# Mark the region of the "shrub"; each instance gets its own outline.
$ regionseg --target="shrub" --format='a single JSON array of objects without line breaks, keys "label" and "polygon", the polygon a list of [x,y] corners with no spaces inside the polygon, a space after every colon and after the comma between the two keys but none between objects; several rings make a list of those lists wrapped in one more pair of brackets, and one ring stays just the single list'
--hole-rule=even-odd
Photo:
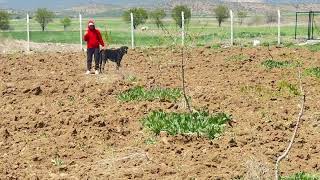
[{"label": "shrub", "polygon": [[184,135],[191,134],[195,134],[208,137],[208,138],[213,139],[219,136],[223,131],[227,122],[231,120],[231,116],[229,116],[223,113],[219,113],[214,115],[210,115],[209,113],[204,111],[189,113],[168,113],[161,111],[153,111],[146,117],[142,121],[144,127],[149,128],[153,132],[158,135],[159,135],[161,131],[164,131],[171,135],[183,134]]}]

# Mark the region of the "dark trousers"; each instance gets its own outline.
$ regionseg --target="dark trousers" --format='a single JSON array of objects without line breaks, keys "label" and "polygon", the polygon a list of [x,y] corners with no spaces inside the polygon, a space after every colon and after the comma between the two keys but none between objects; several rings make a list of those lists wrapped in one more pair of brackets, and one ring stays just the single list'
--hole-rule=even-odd
[{"label": "dark trousers", "polygon": [[87,51],[87,70],[90,71],[92,67],[92,63],[93,57],[94,55],[95,63],[95,70],[99,70],[99,63],[100,49],[98,48],[88,48]]}]

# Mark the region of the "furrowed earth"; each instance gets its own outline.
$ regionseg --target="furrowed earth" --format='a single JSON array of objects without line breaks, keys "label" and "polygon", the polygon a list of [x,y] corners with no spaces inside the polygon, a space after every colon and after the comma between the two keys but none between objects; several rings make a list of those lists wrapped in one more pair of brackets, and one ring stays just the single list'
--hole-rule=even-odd
[{"label": "furrowed earth", "polygon": [[[222,49],[188,48],[186,52],[186,77],[187,93],[191,98],[193,108],[198,109],[205,108],[211,113],[222,112],[232,115],[233,121],[218,138],[212,140],[194,135],[184,135],[170,136],[165,133],[156,136],[142,125],[141,120],[151,111],[161,109],[168,112],[182,112],[187,110],[182,99],[176,103],[156,101],[130,102],[122,102],[116,98],[122,92],[139,85],[149,89],[154,87],[173,88],[181,88],[181,49],[142,49],[130,50],[124,59],[120,71],[115,71],[115,64],[109,63],[106,73],[99,75],[85,75],[85,53],[79,52],[14,54],[0,54],[0,179],[193,179],[255,179],[260,176],[267,180],[273,178],[276,159],[286,148],[291,137],[300,108],[300,96],[292,93],[287,89],[278,87],[280,82],[286,82],[295,85],[299,91],[298,68],[294,67],[267,69],[260,64],[271,58],[267,48],[238,48]],[[297,138],[288,157],[281,162],[281,175],[288,175],[300,172],[316,173],[320,171],[320,79],[302,73],[302,83],[306,96],[306,106]],[[303,61],[302,70],[313,67],[320,67],[320,53],[301,49],[273,47],[270,52],[275,60]]]}]

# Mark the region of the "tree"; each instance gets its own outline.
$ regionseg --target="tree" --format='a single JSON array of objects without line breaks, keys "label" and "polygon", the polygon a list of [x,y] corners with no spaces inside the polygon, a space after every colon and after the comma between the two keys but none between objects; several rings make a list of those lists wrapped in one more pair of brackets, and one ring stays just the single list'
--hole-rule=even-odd
[{"label": "tree", "polygon": [[40,24],[42,31],[44,31],[46,26],[51,22],[52,22],[54,17],[54,13],[50,11],[49,11],[45,8],[39,8],[35,13],[35,20]]},{"label": "tree", "polygon": [[240,25],[242,25],[244,20],[248,15],[247,12],[243,11],[238,11],[237,16],[238,16]]},{"label": "tree", "polygon": [[180,13],[184,12],[184,14],[185,22],[183,23],[188,24],[190,22],[191,16],[191,12],[190,8],[186,7],[188,6],[181,5],[179,5],[175,7],[172,11],[172,17],[176,23],[176,25],[178,25],[181,29],[182,27],[182,14]]},{"label": "tree", "polygon": [[133,13],[133,14],[134,19],[133,24],[135,30],[139,25],[144,24],[145,24],[148,18],[148,14],[146,10],[142,8],[133,8],[131,9],[130,9],[124,12],[123,17],[123,19],[127,22],[131,22],[131,15],[129,14]]},{"label": "tree", "polygon": [[226,6],[221,5],[217,6],[214,10],[215,16],[216,14],[216,18],[218,21],[219,27],[221,27],[222,22],[224,22],[228,17],[229,19],[229,10]]},{"label": "tree", "polygon": [[277,21],[277,17],[278,19],[277,14],[277,12],[273,11],[271,12],[267,12],[266,17],[266,23],[269,23],[267,24],[272,23],[278,22]]},{"label": "tree", "polygon": [[4,11],[0,11],[0,29],[3,30],[8,30],[9,28],[9,24],[10,14],[8,12]]},{"label": "tree", "polygon": [[64,32],[65,31],[67,30],[65,29],[71,25],[71,19],[68,17],[64,17],[66,18],[61,19],[61,21],[60,21],[64,28]]},{"label": "tree", "polygon": [[163,27],[163,20],[166,16],[166,14],[164,10],[162,9],[156,9],[156,10],[150,13],[150,17],[151,17],[158,28],[159,29],[161,27]]}]

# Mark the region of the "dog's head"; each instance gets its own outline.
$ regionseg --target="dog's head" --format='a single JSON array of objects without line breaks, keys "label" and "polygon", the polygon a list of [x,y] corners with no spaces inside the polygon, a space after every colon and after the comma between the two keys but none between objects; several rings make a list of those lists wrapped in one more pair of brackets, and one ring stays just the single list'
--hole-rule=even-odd
[{"label": "dog's head", "polygon": [[128,47],[126,46],[122,46],[121,48],[120,46],[120,50],[123,54],[127,54],[128,52]]}]

